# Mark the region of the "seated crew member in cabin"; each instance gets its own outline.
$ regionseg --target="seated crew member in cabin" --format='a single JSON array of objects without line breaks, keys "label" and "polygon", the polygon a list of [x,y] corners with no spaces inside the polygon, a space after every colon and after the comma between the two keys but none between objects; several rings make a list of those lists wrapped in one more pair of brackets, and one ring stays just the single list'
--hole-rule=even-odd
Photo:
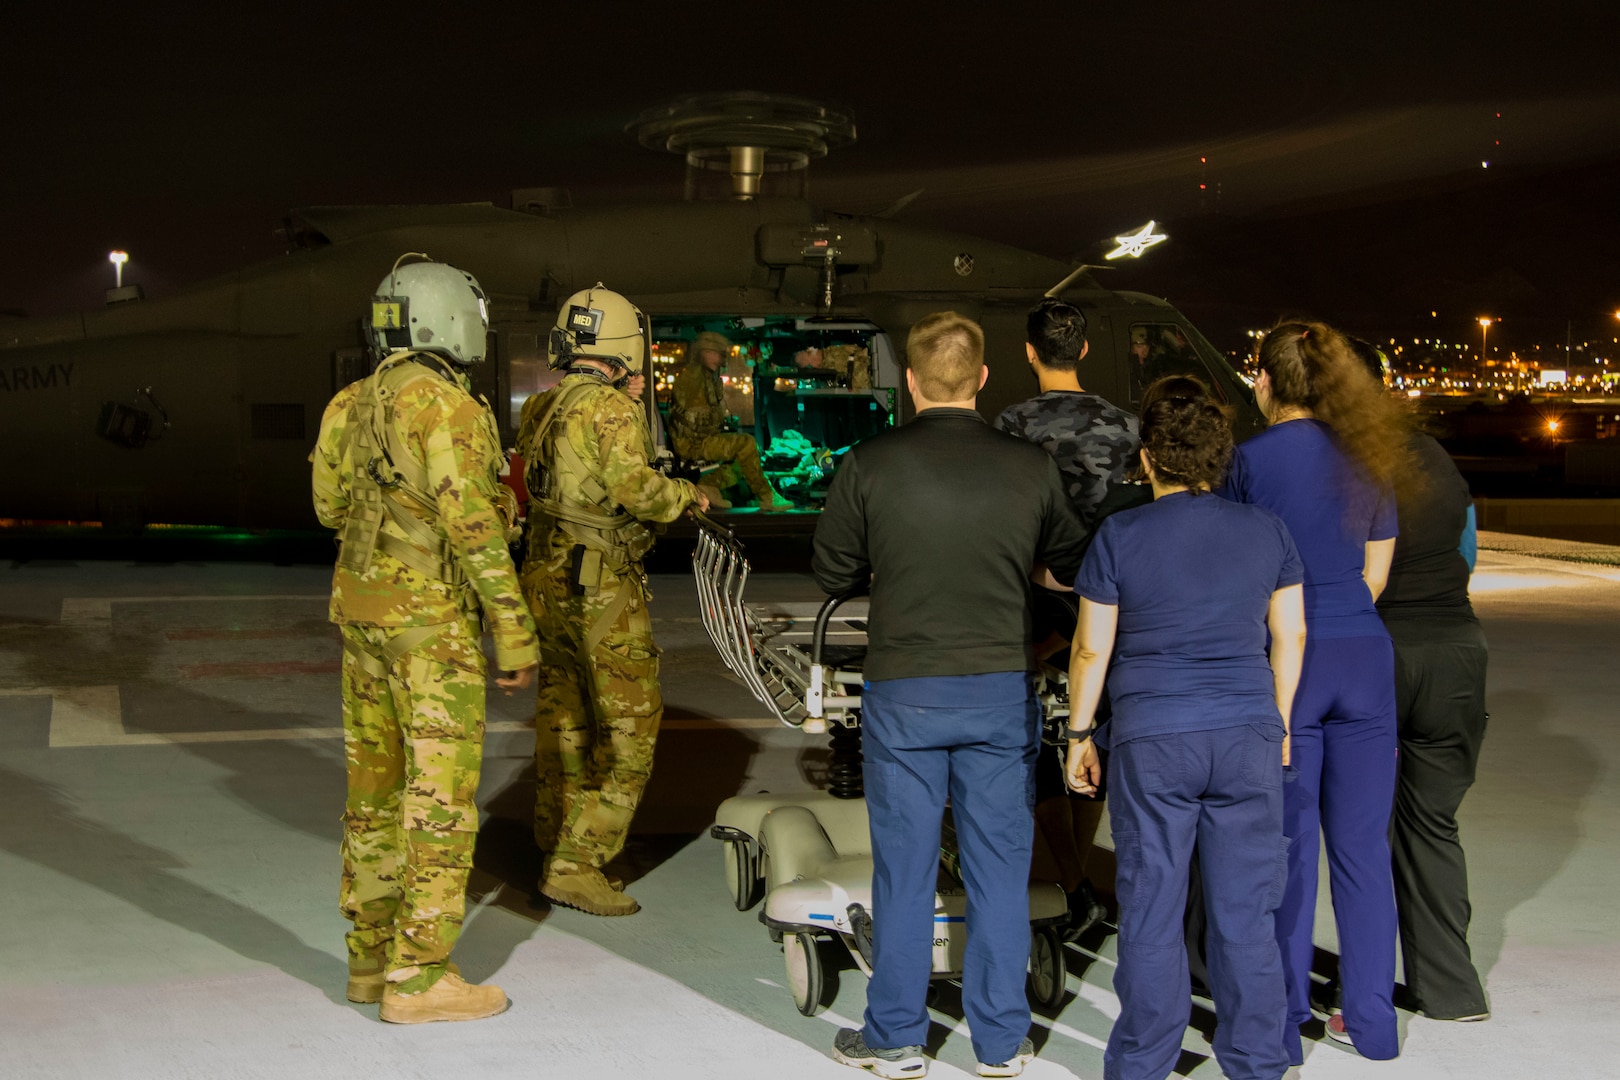
[{"label": "seated crew member in cabin", "polygon": [[720,373],[732,345],[722,334],[706,331],[699,334],[690,347],[687,363],[675,378],[668,423],[671,446],[683,459],[717,461],[722,466],[704,480],[702,486],[712,508],[727,509],[733,505],[723,497],[725,490],[745,480],[761,511],[791,510],[793,504],[773,489],[762,471],[758,447],[753,437],[739,432],[721,430],[728,419]]}]

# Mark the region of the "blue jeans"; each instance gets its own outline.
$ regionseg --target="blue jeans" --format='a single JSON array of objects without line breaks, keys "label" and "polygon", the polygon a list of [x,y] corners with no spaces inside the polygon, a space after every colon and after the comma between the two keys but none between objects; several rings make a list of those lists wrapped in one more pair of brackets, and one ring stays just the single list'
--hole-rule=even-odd
[{"label": "blue jeans", "polygon": [[1114,744],[1109,760],[1109,799],[1117,862],[1116,892],[1120,907],[1118,962],[1114,983],[1122,1005],[1104,1056],[1104,1080],[1164,1080],[1174,1069],[1189,1019],[1189,981],[1183,922],[1191,856],[1198,851],[1208,923],[1207,961],[1218,1021],[1213,1047],[1224,1074],[1232,1080],[1276,1080],[1289,1068],[1283,1040],[1286,1006],[1281,956],[1275,939],[1274,913],[1282,894],[1286,866],[1280,724],[1273,722],[1149,737]]},{"label": "blue jeans", "polygon": [[925,996],[932,967],[936,885],[943,809],[950,797],[968,900],[962,1000],[978,1061],[998,1064],[1011,1058],[1030,1027],[1030,1011],[1024,988],[1029,953],[1028,882],[1033,832],[1033,779],[1041,712],[1022,671],[984,675],[890,680],[868,683],[862,697],[865,783],[874,859],[873,905],[874,971],[868,990],[863,1036],[869,1047],[888,1048],[925,1044],[928,1026]]}]

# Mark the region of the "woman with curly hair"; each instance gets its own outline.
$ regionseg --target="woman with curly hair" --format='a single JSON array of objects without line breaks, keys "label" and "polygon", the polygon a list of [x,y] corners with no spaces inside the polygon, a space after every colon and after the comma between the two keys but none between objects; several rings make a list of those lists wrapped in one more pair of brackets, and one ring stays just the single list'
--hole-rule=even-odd
[{"label": "woman with curly hair", "polygon": [[[1175,1067],[1188,1017],[1189,980],[1182,926],[1190,860],[1198,854],[1210,928],[1210,977],[1218,1021],[1213,1050],[1226,1076],[1239,1080],[1276,1080],[1287,1072],[1284,983],[1273,918],[1282,887],[1283,792],[1290,709],[1304,649],[1303,570],[1284,523],[1264,508],[1238,505],[1210,494],[1233,451],[1229,416],[1196,380],[1172,377],[1147,388],[1141,420],[1141,467],[1152,486],[1154,502],[1105,518],[1075,580],[1080,607],[1070,672],[1072,712],[1066,778],[1073,790],[1090,795],[1101,782],[1097,745],[1109,748],[1108,777],[1117,862],[1116,891],[1120,906],[1118,961],[1114,984],[1122,1005],[1105,1053],[1105,1073],[1123,1080],[1163,1080]],[[1106,672],[1113,717],[1091,734]]]},{"label": "woman with curly hair", "polygon": [[1304,564],[1304,602],[1308,639],[1292,726],[1292,764],[1285,796],[1289,876],[1275,925],[1288,989],[1288,1048],[1293,1064],[1303,1060],[1297,1025],[1309,1020],[1314,918],[1318,883],[1319,836],[1325,835],[1339,944],[1343,1013],[1330,1015],[1326,1033],[1372,1059],[1394,1058],[1399,1050],[1393,994],[1396,926],[1388,832],[1397,768],[1396,710],[1392,644],[1373,604],[1386,582],[1397,533],[1394,488],[1414,484],[1407,413],[1368,372],[1343,334],[1319,322],[1284,322],[1266,334],[1259,347],[1256,398],[1269,427],[1238,447],[1221,493],[1232,500],[1267,507],[1285,522]]}]

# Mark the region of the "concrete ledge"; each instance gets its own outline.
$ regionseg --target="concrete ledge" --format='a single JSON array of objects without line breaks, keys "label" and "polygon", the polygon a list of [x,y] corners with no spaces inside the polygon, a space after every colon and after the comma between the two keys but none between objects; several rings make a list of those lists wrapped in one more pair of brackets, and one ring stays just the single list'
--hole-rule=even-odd
[{"label": "concrete ledge", "polygon": [[1478,535],[1479,550],[1602,566],[1620,566],[1620,546],[1554,539],[1544,537],[1514,535],[1501,532],[1481,531]]},{"label": "concrete ledge", "polygon": [[1571,499],[1567,498],[1527,499],[1477,498],[1475,504],[1479,530],[1599,544],[1620,544],[1620,499]]}]

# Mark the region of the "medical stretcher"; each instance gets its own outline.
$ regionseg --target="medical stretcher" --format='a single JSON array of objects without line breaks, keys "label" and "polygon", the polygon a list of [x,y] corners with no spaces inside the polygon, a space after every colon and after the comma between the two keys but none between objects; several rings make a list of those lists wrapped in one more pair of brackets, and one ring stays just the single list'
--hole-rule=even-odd
[{"label": "medical stretcher", "polygon": [[[722,842],[725,877],[737,910],[748,910],[763,898],[760,920],[783,949],[789,989],[800,1012],[810,1017],[826,1006],[821,941],[841,943],[858,969],[871,976],[872,859],[867,811],[861,788],[860,700],[866,640],[867,601],[856,597],[833,597],[821,602],[750,604],[743,599],[751,568],[741,545],[730,532],[702,516],[693,564],[703,624],[726,665],[780,721],[809,735],[825,734],[830,744],[829,784],[826,791],[734,796],[719,806],[711,835]],[[1064,998],[1066,974],[1062,934],[1068,915],[1065,894],[1056,883],[1030,884],[1029,917],[1032,934],[1028,989],[1035,1004],[1054,1009]],[[932,978],[960,978],[965,947],[966,896],[947,813],[936,896]],[[1053,743],[1068,711],[1062,678],[1041,679],[1037,688],[1047,720],[1045,741]]]}]

